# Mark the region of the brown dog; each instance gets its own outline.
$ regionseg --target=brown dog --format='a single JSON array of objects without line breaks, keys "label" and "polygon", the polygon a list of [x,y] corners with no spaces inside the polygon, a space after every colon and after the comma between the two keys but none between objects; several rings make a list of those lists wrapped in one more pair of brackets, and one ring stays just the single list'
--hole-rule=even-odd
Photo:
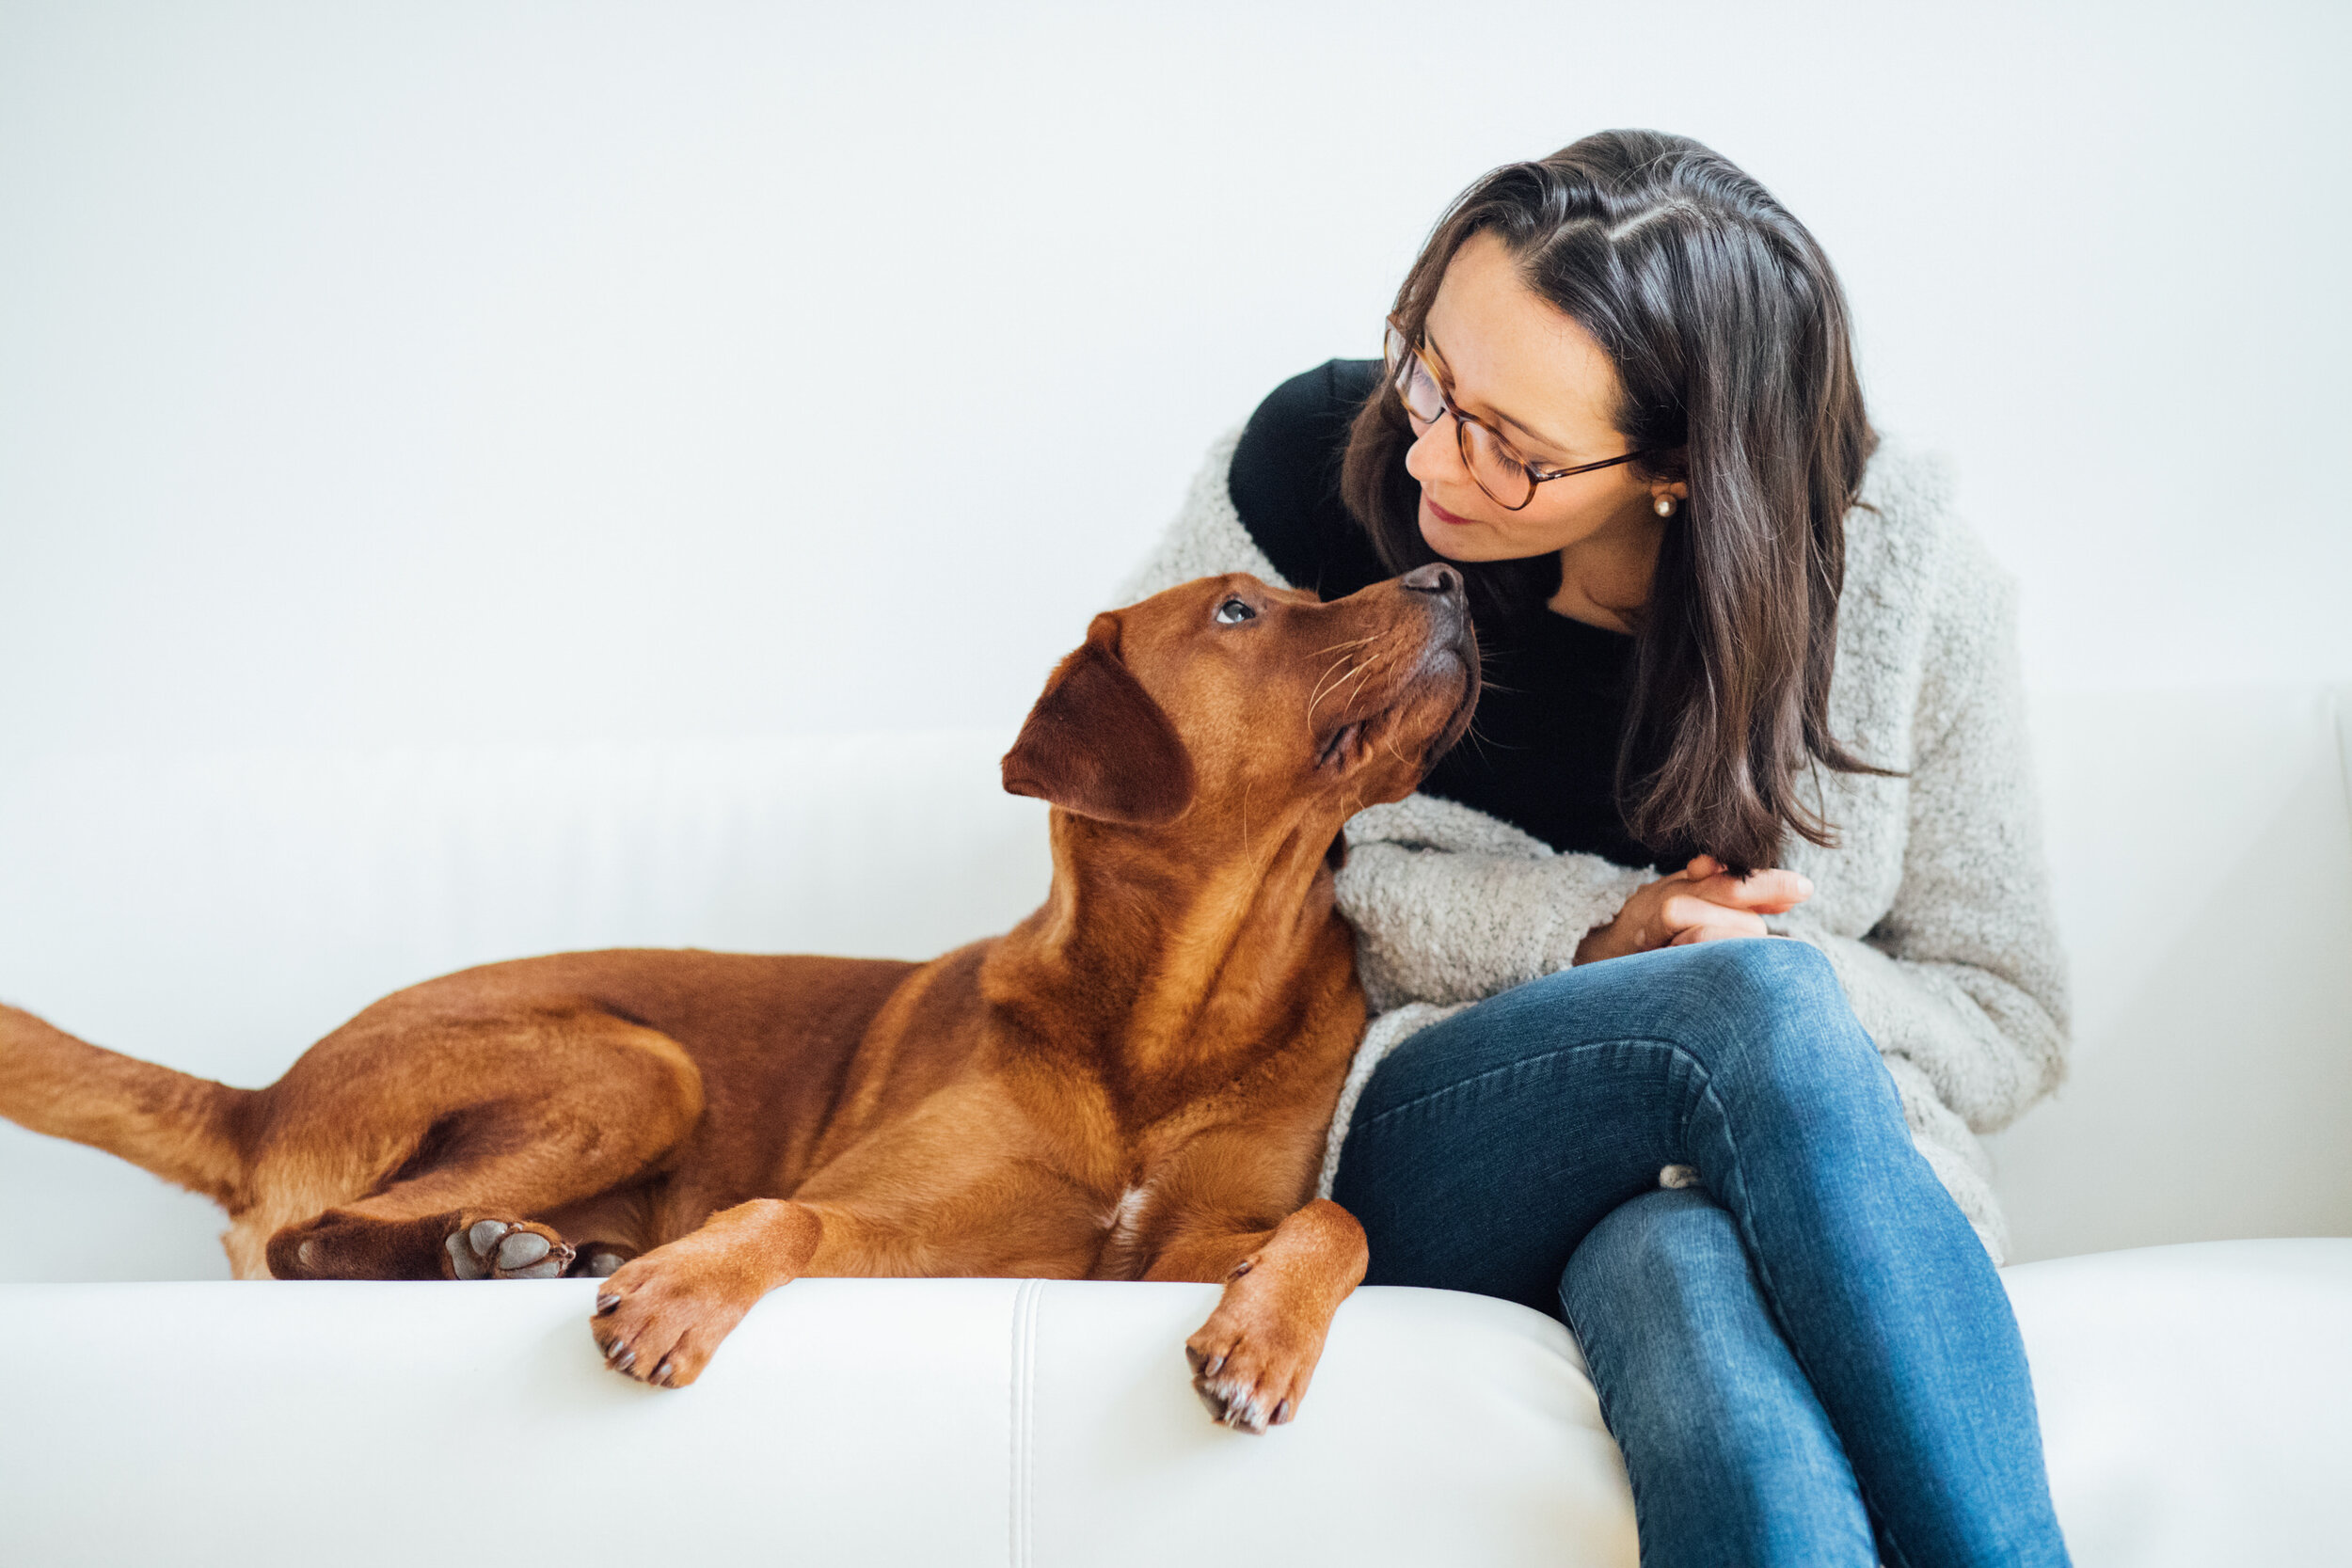
[{"label": "brown dog", "polygon": [[1477,658],[1458,573],[1432,565],[1330,604],[1241,575],[1196,580],[1092,622],[1086,642],[1059,664],[1003,764],[1006,789],[1051,801],[1052,895],[1017,928],[925,963],[656,950],[575,954],[484,966],[394,993],[324,1038],[271,1087],[242,1091],[106,1052],[0,1006],[0,1112],[35,1130],[99,1146],[220,1201],[233,1217],[224,1242],[240,1277],[410,1279],[609,1275],[592,1326],[612,1367],[648,1384],[686,1386],[761,1295],[798,1275],[981,1275],[1224,1281],[1221,1304],[1186,1346],[1201,1395],[1221,1421],[1254,1432],[1290,1418],[1306,1389],[1333,1312],[1364,1274],[1365,1240],[1352,1215],[1311,1194],[1338,1091],[1365,1019],[1349,929],[1334,910],[1331,879],[1344,819],[1366,803],[1401,798],[1466,727],[1478,692]]}]

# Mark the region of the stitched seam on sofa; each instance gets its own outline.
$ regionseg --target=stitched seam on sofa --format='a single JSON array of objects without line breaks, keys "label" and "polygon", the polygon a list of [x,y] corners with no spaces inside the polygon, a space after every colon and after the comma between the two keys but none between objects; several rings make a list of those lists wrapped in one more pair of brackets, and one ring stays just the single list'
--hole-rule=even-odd
[{"label": "stitched seam on sofa", "polygon": [[1028,1568],[1033,1560],[1033,1528],[1036,1322],[1044,1281],[1028,1278],[1017,1290],[1011,1316],[1009,1436],[1009,1560],[1013,1568]]}]

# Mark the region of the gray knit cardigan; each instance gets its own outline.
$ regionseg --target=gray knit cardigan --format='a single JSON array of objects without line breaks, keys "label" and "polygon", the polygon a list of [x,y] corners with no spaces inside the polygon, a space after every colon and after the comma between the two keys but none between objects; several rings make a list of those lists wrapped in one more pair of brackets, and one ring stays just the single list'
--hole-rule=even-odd
[{"label": "gray knit cardigan", "polygon": [[[2063,967],[2050,910],[2024,723],[2011,583],[1949,508],[1950,481],[1940,463],[1887,446],[1873,460],[1846,530],[1848,560],[1830,704],[1832,730],[1862,758],[1903,770],[1902,778],[1825,774],[1805,784],[1838,834],[1833,848],[1795,842],[1784,863],[1813,879],[1815,895],[1771,927],[1824,952],[1898,1086],[1915,1142],[1999,1262],[2008,1240],[1977,1133],[1998,1130],[2055,1086],[2064,1071],[2067,1006]],[[1323,1180],[1327,1194],[1355,1105],[1377,1061],[1414,1032],[1483,998],[1569,965],[1580,940],[1658,872],[1552,848],[1497,817],[1419,792],[1353,816],[1336,899],[1358,934],[1359,967],[1372,1017],[1335,1117]],[[1227,484],[1237,431],[1216,442],[1161,544],[1124,587],[1122,604],[1198,576],[1241,571],[1287,587],[1238,518]]]}]

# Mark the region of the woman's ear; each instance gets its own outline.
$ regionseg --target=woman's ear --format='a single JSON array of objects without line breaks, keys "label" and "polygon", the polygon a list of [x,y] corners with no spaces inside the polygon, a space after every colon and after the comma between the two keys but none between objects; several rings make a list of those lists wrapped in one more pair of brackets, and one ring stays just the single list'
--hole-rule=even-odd
[{"label": "woman's ear", "polygon": [[1197,784],[1188,752],[1164,711],[1120,657],[1120,621],[1107,611],[1091,622],[1087,641],[1059,663],[1002,764],[1003,787],[1009,793],[1039,798],[1077,815],[1131,826],[1158,826],[1172,820],[1190,806]]}]

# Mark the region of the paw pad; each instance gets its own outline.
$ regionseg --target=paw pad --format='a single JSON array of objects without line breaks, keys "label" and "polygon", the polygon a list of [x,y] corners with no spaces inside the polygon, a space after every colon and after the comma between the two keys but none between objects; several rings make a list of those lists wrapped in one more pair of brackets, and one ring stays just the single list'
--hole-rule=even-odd
[{"label": "paw pad", "polygon": [[575,1257],[575,1250],[544,1227],[486,1217],[450,1234],[444,1243],[454,1277],[463,1280],[488,1278],[553,1278],[562,1276]]}]

